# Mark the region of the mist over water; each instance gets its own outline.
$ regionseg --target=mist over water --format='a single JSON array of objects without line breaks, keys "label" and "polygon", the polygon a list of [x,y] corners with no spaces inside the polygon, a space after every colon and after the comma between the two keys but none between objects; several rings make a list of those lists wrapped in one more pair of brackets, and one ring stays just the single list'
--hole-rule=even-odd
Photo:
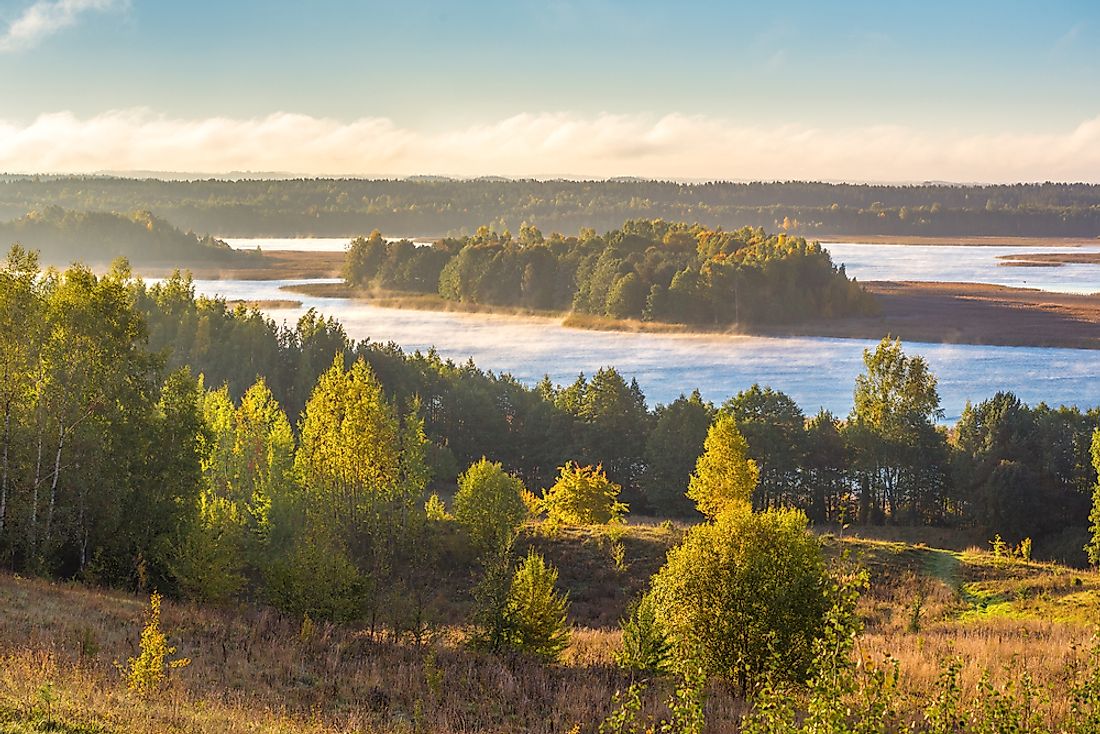
[{"label": "mist over water", "polygon": [[1100,292],[1100,264],[1068,263],[1053,267],[1010,265],[1000,256],[1009,255],[1098,252],[1100,245],[1081,247],[1028,246],[1008,247],[963,245],[957,246],[894,245],[854,243],[823,243],[837,265],[843,264],[848,275],[862,282],[880,280],[965,282],[982,283],[1066,293],[1087,293]]},{"label": "mist over water", "polygon": [[[352,300],[310,297],[281,290],[282,286],[306,281],[257,281],[211,280],[194,282],[197,294],[249,300],[294,299],[303,302],[299,308],[265,310],[274,320],[292,325],[309,307],[339,319],[352,339],[396,343],[408,352],[435,347],[441,356],[461,362],[471,358],[481,368],[510,373],[526,384],[534,384],[547,373],[555,383],[569,383],[581,372],[590,375],[603,366],[616,366],[628,379],[636,377],[650,404],[666,403],[697,387],[707,399],[720,402],[757,382],[790,394],[808,414],[823,407],[841,416],[850,412],[855,378],[862,370],[862,351],[875,343],[865,340],[807,337],[782,338],[705,335],[635,334],[568,329],[551,319],[524,319],[508,316],[380,308]],[[1011,390],[1027,403],[1070,404],[1085,408],[1100,404],[1100,350],[929,344],[908,342],[907,353],[924,355],[937,377],[946,420],[956,421],[968,399],[977,403],[1001,390]]]}]

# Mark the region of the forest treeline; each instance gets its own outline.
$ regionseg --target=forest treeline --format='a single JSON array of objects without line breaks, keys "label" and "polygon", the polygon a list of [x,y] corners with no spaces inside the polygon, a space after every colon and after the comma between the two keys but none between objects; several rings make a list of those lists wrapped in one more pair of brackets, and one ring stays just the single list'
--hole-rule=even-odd
[{"label": "forest treeline", "polygon": [[201,236],[183,231],[145,210],[124,214],[108,211],[74,211],[51,205],[32,210],[10,221],[0,222],[0,241],[7,243],[17,242],[27,249],[38,251],[41,262],[61,266],[76,262],[105,265],[122,256],[135,265],[227,264],[240,262],[255,257],[254,253],[233,251],[223,242],[207,235]]},{"label": "forest treeline", "polygon": [[[957,426],[941,427],[936,383],[925,362],[888,339],[865,355],[866,370],[854,386],[855,407],[849,416],[807,415],[787,395],[754,385],[716,406],[694,393],[651,409],[639,387],[610,366],[565,386],[543,381],[535,387],[430,353],[404,354],[396,345],[351,341],[338,322],[309,311],[293,327],[281,326],[250,309],[196,296],[186,275],[147,287],[121,263],[99,278],[83,267],[42,273],[33,255],[15,248],[0,274],[0,409],[3,413],[2,476],[0,480],[0,556],[7,567],[128,584],[148,575],[185,578],[188,571],[170,566],[183,544],[198,543],[187,530],[227,512],[265,542],[282,536],[284,554],[295,552],[291,537],[276,532],[278,512],[292,513],[281,528],[303,528],[311,496],[325,512],[351,512],[339,523],[371,523],[381,506],[362,507],[347,491],[381,484],[399,516],[414,521],[431,487],[446,495],[462,471],[486,457],[535,491],[572,479],[561,468],[600,466],[632,513],[693,517],[696,511],[685,493],[710,429],[726,418],[736,427],[760,473],[749,498],[757,509],[799,508],[815,522],[959,525],[1014,541],[1034,537],[1037,548],[1075,560],[1080,556],[1095,476],[1088,452],[1100,411],[1025,405],[1008,393],[968,407]],[[389,570],[405,566],[362,547],[356,555]],[[356,480],[359,464],[339,462],[391,450]],[[272,501],[273,481],[297,499],[281,509]],[[304,574],[316,559],[301,557],[292,566]],[[417,552],[388,539],[385,552]],[[332,435],[332,416],[342,416],[344,428]],[[286,594],[300,593],[284,578]]]},{"label": "forest treeline", "polygon": [[728,182],[692,183],[640,180],[596,181],[414,178],[398,180],[334,179],[171,181],[90,176],[0,176],[0,217],[15,218],[50,204],[77,210],[127,211],[149,210],[183,229],[225,236],[347,236],[376,229],[405,236],[431,237],[471,234],[484,222],[515,232],[525,222],[547,231],[575,231],[586,226],[606,231],[629,219],[660,219],[695,222],[732,229],[750,225],[809,237],[871,235],[1093,237],[1100,235],[1100,185],[1057,183],[998,185],[921,184],[917,185],[836,184],[815,182],[736,183]]},{"label": "forest treeline", "polygon": [[746,227],[731,231],[660,220],[632,220],[602,235],[587,227],[576,236],[544,235],[538,228],[524,224],[516,236],[481,226],[473,236],[441,239],[429,246],[419,246],[408,240],[388,241],[378,232],[352,240],[348,247],[344,275],[350,286],[438,294],[448,300],[546,310],[573,311],[604,317],[693,324],[772,323],[872,313],[875,301],[831,261],[830,254],[818,244],[785,234],[769,235],[762,229]]}]

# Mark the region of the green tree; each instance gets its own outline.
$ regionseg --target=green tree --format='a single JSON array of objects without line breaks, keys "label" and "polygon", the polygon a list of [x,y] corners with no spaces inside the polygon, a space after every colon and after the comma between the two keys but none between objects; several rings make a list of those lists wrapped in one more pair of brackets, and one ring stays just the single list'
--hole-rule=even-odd
[{"label": "green tree", "polygon": [[687,494],[688,498],[694,501],[698,510],[707,517],[712,519],[731,507],[743,506],[749,508],[753,491],[756,485],[759,473],[755,462],[748,457],[748,444],[738,430],[735,419],[728,415],[719,415],[709,429],[705,440],[703,453],[697,460],[695,470],[690,479]]},{"label": "green tree", "polygon": [[646,469],[641,481],[646,499],[651,508],[662,514],[680,516],[690,514],[693,508],[685,493],[692,472],[701,453],[708,430],[714,418],[714,407],[703,400],[696,389],[689,397],[681,396],[670,404],[657,407],[653,428],[646,439],[645,461]]},{"label": "green tree", "polygon": [[905,355],[900,341],[887,337],[873,350],[864,350],[865,372],[856,378],[855,403],[852,418],[855,456],[866,482],[860,497],[860,520],[865,522],[888,515],[898,520],[919,521],[928,495],[934,495],[946,480],[947,466],[946,435],[934,429],[934,421],[942,416],[935,377],[922,357]]},{"label": "green tree", "polygon": [[627,617],[621,622],[622,636],[622,647],[615,655],[616,662],[619,666],[644,672],[661,673],[665,672],[669,666],[671,653],[668,636],[658,620],[658,612],[656,598],[651,594],[645,594],[631,605]]},{"label": "green tree", "polygon": [[605,524],[617,519],[628,510],[627,506],[617,500],[621,487],[610,482],[600,466],[581,466],[568,461],[561,469],[557,480],[541,499],[541,507],[547,514],[548,523],[557,524],[570,524],[574,525]]},{"label": "green tree", "polygon": [[754,384],[749,390],[743,391],[723,405],[722,410],[735,418],[738,429],[747,441],[750,456],[759,468],[759,481],[753,504],[758,508],[785,506],[805,506],[805,499],[802,495],[800,469],[805,459],[805,417],[798,405],[786,394]]},{"label": "green tree", "polygon": [[677,665],[682,669],[698,668],[710,675],[720,676],[745,691],[761,682],[763,675],[800,683],[806,681],[814,655],[814,644],[824,633],[825,616],[830,607],[829,591],[831,584],[819,542],[808,530],[805,514],[795,510],[771,510],[758,513],[735,509],[721,513],[716,520],[691,528],[682,544],[669,552],[666,564],[651,580],[659,625],[667,631]]},{"label": "green tree", "polygon": [[[1093,505],[1089,516],[1091,536],[1090,541],[1085,548],[1090,563],[1094,566],[1100,565],[1100,479],[1098,479],[1093,492]],[[1093,433],[1091,445],[1091,453],[1094,470],[1100,475],[1100,428]]]},{"label": "green tree", "polygon": [[567,623],[568,597],[555,591],[558,573],[554,567],[547,564],[541,555],[532,548],[516,570],[509,590],[506,612],[509,645],[519,651],[548,660],[556,660],[568,644],[570,633]]},{"label": "green tree", "polygon": [[491,554],[503,552],[510,548],[521,525],[528,512],[522,498],[525,488],[521,480],[505,473],[500,463],[493,463],[483,458],[478,462],[472,465],[458,479],[458,488],[453,505],[454,517],[466,530],[480,554]]}]

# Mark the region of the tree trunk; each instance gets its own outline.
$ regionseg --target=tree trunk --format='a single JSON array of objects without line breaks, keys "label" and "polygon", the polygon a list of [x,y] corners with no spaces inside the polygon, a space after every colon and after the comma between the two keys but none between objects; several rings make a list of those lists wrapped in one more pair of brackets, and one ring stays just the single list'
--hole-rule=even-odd
[{"label": "tree trunk", "polygon": [[6,515],[9,479],[9,454],[11,431],[10,432],[11,418],[11,398],[5,403],[5,424],[3,441],[2,474],[2,479],[0,479],[0,538],[4,533]]},{"label": "tree trunk", "polygon": [[39,487],[41,482],[41,471],[45,428],[40,405],[38,411],[38,421],[39,425],[36,461],[34,479],[32,487],[31,518],[29,532],[30,553],[29,560],[33,561],[37,553],[37,535]]},{"label": "tree trunk", "polygon": [[45,532],[45,539],[47,546],[51,539],[51,530],[55,507],[61,461],[65,438],[65,430],[63,426],[59,430],[58,445],[55,457],[55,462],[51,485],[47,514]]}]

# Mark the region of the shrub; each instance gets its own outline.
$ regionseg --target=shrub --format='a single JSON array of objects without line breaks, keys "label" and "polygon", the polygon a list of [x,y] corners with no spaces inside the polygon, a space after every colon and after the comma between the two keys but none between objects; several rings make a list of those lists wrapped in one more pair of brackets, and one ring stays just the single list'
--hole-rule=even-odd
[{"label": "shrub", "polygon": [[605,524],[622,516],[628,510],[627,505],[616,500],[622,487],[608,480],[601,466],[580,466],[568,461],[559,471],[557,482],[544,495],[541,504],[550,524],[573,524],[578,525]]},{"label": "shrub", "polygon": [[149,696],[161,689],[166,681],[169,670],[185,667],[191,663],[187,658],[168,660],[176,651],[175,647],[169,645],[166,637],[160,628],[161,598],[159,593],[154,592],[151,596],[149,609],[139,643],[140,656],[128,659],[129,669],[127,679],[129,689],[143,696]]},{"label": "shrub", "polygon": [[308,615],[313,618],[340,621],[354,620],[361,617],[367,601],[367,582],[350,558],[344,545],[331,532],[315,526],[312,532],[305,532],[296,540],[288,556],[271,564],[267,570],[268,596],[275,607],[295,615]]},{"label": "shrub", "polygon": [[490,462],[483,457],[458,478],[459,487],[453,505],[455,518],[466,530],[477,549],[483,553],[492,553],[504,548],[510,547],[520,526],[527,515],[527,509],[521,495],[526,490],[521,480],[504,472],[502,464]]},{"label": "shrub", "polygon": [[568,643],[570,634],[566,621],[568,602],[567,596],[555,590],[558,574],[556,569],[545,563],[544,559],[532,548],[515,573],[509,591],[505,615],[509,645],[516,650],[549,660],[556,660]]},{"label": "shrub", "polygon": [[681,669],[695,667],[735,683],[745,692],[766,671],[785,681],[804,682],[810,671],[815,641],[821,637],[830,603],[828,591],[833,586],[817,539],[808,532],[806,515],[796,510],[759,512],[727,511],[713,522],[690,529],[682,545],[669,552],[666,564],[654,577],[651,588],[655,598],[657,622],[668,632],[675,661]]},{"label": "shrub", "polygon": [[622,621],[622,647],[615,655],[616,664],[625,668],[654,673],[663,673],[668,668],[670,649],[667,635],[658,622],[655,602],[653,597],[648,594],[643,596],[631,607],[628,617]]}]

